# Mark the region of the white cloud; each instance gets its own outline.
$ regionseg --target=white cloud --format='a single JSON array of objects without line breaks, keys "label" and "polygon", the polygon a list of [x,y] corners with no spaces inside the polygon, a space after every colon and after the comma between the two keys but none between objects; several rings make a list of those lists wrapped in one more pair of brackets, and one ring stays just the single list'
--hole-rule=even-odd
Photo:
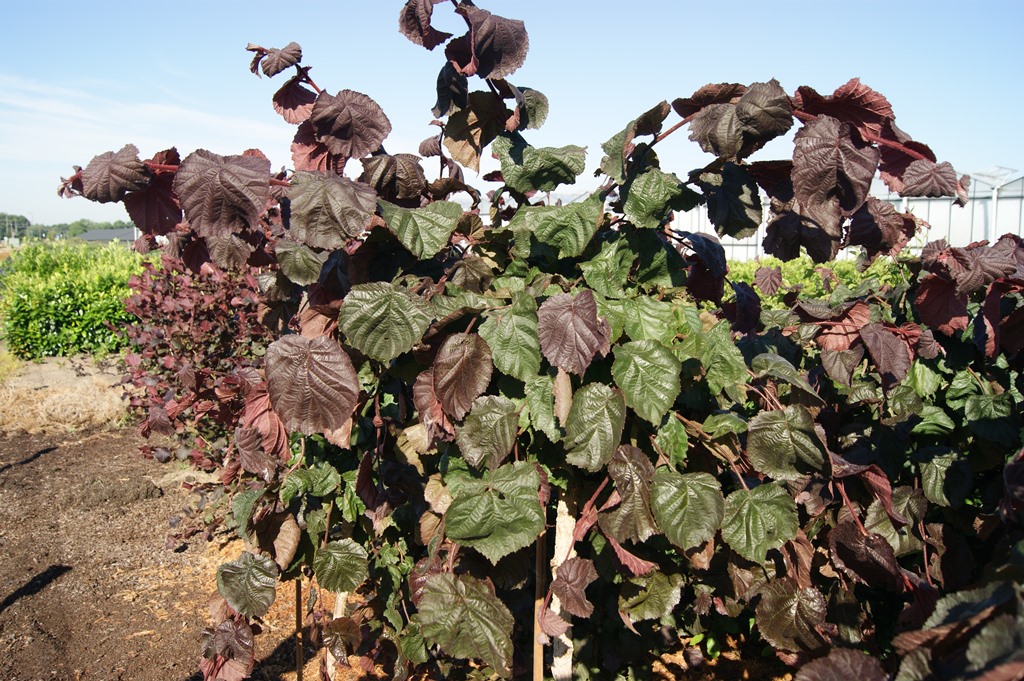
[{"label": "white cloud", "polygon": [[100,220],[126,219],[122,206],[95,206],[84,200],[63,201],[55,195],[59,178],[71,174],[73,164],[85,165],[96,154],[118,149],[127,143],[135,144],[144,157],[171,146],[177,146],[183,155],[197,148],[206,148],[222,153],[237,153],[258,145],[271,159],[274,167],[289,164],[290,126],[272,123],[273,117],[256,120],[186,107],[172,102],[124,102],[101,96],[85,90],[51,87],[13,76],[0,74],[0,212],[28,215],[35,223],[46,224],[76,220],[83,217]]}]

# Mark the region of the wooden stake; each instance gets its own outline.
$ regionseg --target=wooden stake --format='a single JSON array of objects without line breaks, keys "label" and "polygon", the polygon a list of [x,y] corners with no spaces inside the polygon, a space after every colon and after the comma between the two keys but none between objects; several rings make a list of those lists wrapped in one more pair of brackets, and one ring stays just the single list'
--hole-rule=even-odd
[{"label": "wooden stake", "polygon": [[297,681],[303,681],[304,656],[302,632],[303,615],[302,608],[302,580],[300,575],[295,581],[295,641],[296,677]]},{"label": "wooden stake", "polygon": [[533,626],[533,681],[544,681],[544,647],[540,640],[541,632],[539,622],[546,594],[546,576],[547,572],[546,543],[546,530],[539,535],[536,544],[535,567],[535,596]]}]

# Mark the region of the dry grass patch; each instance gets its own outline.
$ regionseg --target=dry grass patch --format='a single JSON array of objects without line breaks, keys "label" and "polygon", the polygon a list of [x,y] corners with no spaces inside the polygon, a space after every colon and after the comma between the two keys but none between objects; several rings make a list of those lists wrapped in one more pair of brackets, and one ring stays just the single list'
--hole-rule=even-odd
[{"label": "dry grass patch", "polygon": [[118,377],[111,368],[100,366],[90,358],[50,359],[34,362],[16,363],[12,368],[0,355],[0,433],[8,434],[21,432],[36,433],[73,432],[86,429],[115,427],[123,417],[125,412]]}]

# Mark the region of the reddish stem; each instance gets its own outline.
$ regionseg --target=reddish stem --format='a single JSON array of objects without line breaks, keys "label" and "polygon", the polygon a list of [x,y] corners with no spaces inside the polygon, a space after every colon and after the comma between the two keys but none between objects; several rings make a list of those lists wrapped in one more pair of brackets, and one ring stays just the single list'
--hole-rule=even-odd
[{"label": "reddish stem", "polygon": [[840,480],[834,480],[835,485],[839,490],[842,497],[856,525],[863,536],[868,536],[869,534],[859,518],[846,492],[844,483]]}]

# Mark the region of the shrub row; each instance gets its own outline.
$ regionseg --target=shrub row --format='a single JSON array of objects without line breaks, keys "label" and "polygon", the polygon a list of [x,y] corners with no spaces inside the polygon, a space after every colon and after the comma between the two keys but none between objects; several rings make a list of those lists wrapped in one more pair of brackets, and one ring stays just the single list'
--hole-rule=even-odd
[{"label": "shrub row", "polygon": [[68,356],[79,352],[105,354],[123,347],[125,339],[114,331],[134,319],[125,309],[123,301],[128,292],[128,278],[141,270],[142,257],[118,244],[101,247],[86,244],[46,243],[40,242],[20,249],[0,267],[0,332],[12,353],[25,360],[48,356]]}]

